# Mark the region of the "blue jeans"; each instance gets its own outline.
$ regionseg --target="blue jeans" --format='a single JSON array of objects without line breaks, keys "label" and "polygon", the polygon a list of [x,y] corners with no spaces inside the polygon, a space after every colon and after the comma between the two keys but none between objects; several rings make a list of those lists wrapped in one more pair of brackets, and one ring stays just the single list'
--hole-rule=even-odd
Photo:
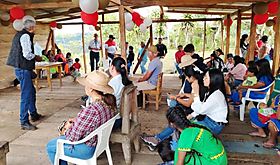
[{"label": "blue jeans", "polygon": [[29,117],[28,110],[30,114],[32,116],[33,116],[37,115],[36,102],[36,91],[34,87],[32,79],[32,75],[33,71],[26,70],[18,68],[16,68],[15,71],[16,78],[20,81],[21,94],[20,109],[20,123],[23,124],[28,123],[29,121]]},{"label": "blue jeans", "polygon": [[156,135],[155,134],[155,139],[156,137],[159,141],[159,142],[163,141],[168,138],[174,133],[175,129],[176,128],[170,127],[168,124],[168,127],[167,127],[160,133]]},{"label": "blue jeans", "polygon": [[220,124],[219,124],[207,116],[203,119],[205,120],[199,121],[197,121],[197,123],[206,127],[214,134],[219,135],[224,127],[224,125]]},{"label": "blue jeans", "polygon": [[146,70],[145,66],[147,62],[147,60],[142,60],[140,64],[141,72],[143,75],[146,71]]},{"label": "blue jeans", "polygon": [[128,61],[127,64],[127,69],[128,73],[130,73],[130,69],[132,65],[132,62]]},{"label": "blue jeans", "polygon": [[[72,145],[64,144],[64,151],[66,156],[75,157],[75,158],[84,159],[88,159],[92,157],[95,151],[95,147],[91,147],[83,143],[84,144]],[[57,140],[60,139],[66,139],[65,135],[60,137],[56,138],[49,141],[46,147],[48,156],[52,164],[54,164],[55,154],[56,154]],[[67,162],[62,160],[60,160],[60,165],[67,165]]]},{"label": "blue jeans", "polygon": [[179,68],[179,64],[175,62],[175,66],[177,70],[179,75],[182,76],[183,75],[182,70],[183,69]]}]

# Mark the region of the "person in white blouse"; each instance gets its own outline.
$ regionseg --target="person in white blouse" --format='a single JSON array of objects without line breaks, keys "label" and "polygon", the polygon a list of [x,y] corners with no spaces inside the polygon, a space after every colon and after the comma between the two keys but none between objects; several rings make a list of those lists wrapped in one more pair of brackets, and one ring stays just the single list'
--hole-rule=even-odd
[{"label": "person in white blouse", "polygon": [[[205,96],[204,101],[201,101],[198,96],[194,98],[194,102],[192,103],[191,107],[194,112],[187,116],[188,119],[197,118],[197,123],[205,126],[209,128],[212,132],[213,133],[217,135],[220,134],[226,123],[228,123],[227,118],[228,112],[228,108],[226,100],[225,90],[224,79],[223,75],[221,71],[217,69],[212,69],[208,71],[204,77],[204,85],[208,88],[208,92]],[[197,92],[193,94],[199,96],[199,93]],[[203,115],[203,117],[198,117],[199,115]],[[199,91],[194,89],[193,89],[194,91]],[[192,87],[195,88],[199,88],[197,87]]]},{"label": "person in white blouse", "polygon": [[[120,108],[120,104],[122,93],[122,91],[124,87],[129,85],[133,82],[129,80],[127,76],[127,73],[126,68],[127,68],[125,60],[121,57],[117,57],[113,59],[110,67],[109,68],[109,72],[112,77],[108,84],[114,89],[114,96],[116,97],[117,107],[118,112]],[[114,125],[113,129],[120,128],[122,120],[121,119],[117,119]]]},{"label": "person in white blouse", "polygon": [[99,41],[98,40],[98,36],[95,32],[94,36],[94,40],[90,41],[88,49],[90,50],[90,59],[91,71],[96,70],[98,69],[98,65],[100,57],[99,53],[101,49],[101,45]]}]

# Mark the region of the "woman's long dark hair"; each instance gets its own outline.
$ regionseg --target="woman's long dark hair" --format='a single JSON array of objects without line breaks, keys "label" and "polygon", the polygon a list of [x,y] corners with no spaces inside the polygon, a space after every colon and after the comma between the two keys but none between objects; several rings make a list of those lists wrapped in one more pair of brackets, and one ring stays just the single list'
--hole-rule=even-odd
[{"label": "woman's long dark hair", "polygon": [[233,60],[234,58],[234,67],[236,67],[240,62],[242,64],[243,63],[243,59],[239,56],[234,56]]},{"label": "woman's long dark hair", "polygon": [[223,94],[226,99],[226,97],[224,77],[223,73],[218,69],[210,69],[208,73],[209,73],[210,81],[209,87],[208,89],[208,93],[206,99],[214,92],[217,90],[220,90]]},{"label": "woman's long dark hair", "polygon": [[116,69],[116,71],[120,73],[122,77],[122,84],[125,86],[132,84],[132,80],[131,82],[128,78],[126,67],[126,63],[125,60],[121,57],[117,57],[113,59],[112,64]]},{"label": "woman's long dark hair", "polygon": [[257,61],[256,64],[258,67],[258,71],[257,78],[260,79],[260,77],[265,76],[267,76],[271,79],[269,80],[273,80],[274,78],[272,74],[272,71],[271,70],[269,61],[265,59],[261,59]]},{"label": "woman's long dark hair", "polygon": [[240,47],[243,47],[244,44],[247,48],[247,46],[245,43],[245,41],[248,37],[248,34],[243,34],[240,40]]},{"label": "woman's long dark hair", "polygon": [[166,116],[167,119],[169,123],[173,123],[174,124],[179,128],[183,130],[186,128],[192,127],[201,128],[206,130],[212,133],[213,136],[213,134],[207,127],[200,125],[192,123],[186,118],[186,115],[183,108],[180,106],[175,106],[177,107],[172,107],[168,109]]},{"label": "woman's long dark hair", "polygon": [[117,106],[116,101],[116,97],[114,95],[110,94],[104,94],[103,92],[95,90],[98,95],[101,95],[101,100],[108,106],[113,110],[116,110]]},{"label": "woman's long dark hair", "polygon": [[201,101],[203,101],[206,93],[207,92],[207,88],[204,85],[203,79],[204,75],[203,71],[201,74],[199,71],[196,71],[194,70],[195,66],[191,65],[186,67],[185,66],[184,72],[185,76],[190,77],[188,78],[194,77],[197,81],[198,79],[199,91],[199,96]]}]

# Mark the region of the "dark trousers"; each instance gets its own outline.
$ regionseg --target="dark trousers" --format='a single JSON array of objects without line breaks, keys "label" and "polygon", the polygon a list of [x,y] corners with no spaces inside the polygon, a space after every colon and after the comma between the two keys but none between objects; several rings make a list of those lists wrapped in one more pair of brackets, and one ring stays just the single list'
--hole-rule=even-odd
[{"label": "dark trousers", "polygon": [[109,66],[110,66],[112,61],[114,58],[114,54],[108,53],[109,61]]},{"label": "dark trousers", "polygon": [[27,123],[30,121],[28,120],[29,114],[32,116],[33,116],[37,115],[36,102],[36,91],[33,84],[32,77],[33,71],[16,68],[15,71],[16,78],[20,81],[21,94],[20,107],[20,123],[23,124]]},{"label": "dark trousers", "polygon": [[99,65],[98,65],[100,58],[99,52],[96,52],[90,51],[90,59],[91,71],[95,70],[95,65],[96,67],[96,71],[98,69]]}]

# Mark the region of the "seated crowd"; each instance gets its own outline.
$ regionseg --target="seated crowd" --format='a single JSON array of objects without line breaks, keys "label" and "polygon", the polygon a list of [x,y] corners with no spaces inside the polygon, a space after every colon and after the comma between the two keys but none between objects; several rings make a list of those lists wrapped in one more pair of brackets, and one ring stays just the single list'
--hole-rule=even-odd
[{"label": "seated crowd", "polygon": [[[223,54],[222,50],[218,49],[211,54],[210,60],[205,64],[204,59],[195,53],[194,45],[188,44],[183,48],[179,45],[180,57],[175,59],[178,63],[177,68],[180,72],[180,77],[182,80],[182,87],[178,95],[168,94],[167,99],[169,107],[166,116],[168,122],[168,126],[158,134],[140,136],[144,143],[152,150],[158,149],[160,155],[165,164],[174,164],[178,165],[189,164],[212,164],[227,165],[227,155],[224,147],[219,138],[219,136],[228,122],[229,104],[232,104],[237,110],[241,103],[240,99],[245,95],[248,88],[262,89],[275,81],[275,88],[267,105],[263,104],[254,108],[250,112],[251,125],[259,131],[250,133],[251,136],[267,137],[263,128],[268,128],[270,135],[268,141],[262,144],[265,147],[270,148],[276,145],[277,134],[280,134],[280,107],[278,107],[280,96],[280,91],[279,87],[280,80],[279,70],[277,77],[273,77],[269,62],[265,59],[260,59],[255,62],[250,62],[246,67],[245,60],[241,57],[228,54],[226,65],[219,56]],[[147,55],[150,62],[147,70],[140,79],[134,82],[129,80],[127,68],[131,67],[131,60],[128,65],[122,57],[116,57],[112,59],[107,75],[104,71],[95,70],[84,77],[77,78],[78,82],[85,87],[86,96],[89,96],[90,104],[82,109],[74,119],[69,119],[64,126],[64,131],[61,136],[50,141],[47,145],[47,150],[50,161],[53,163],[55,158],[57,141],[59,139],[66,139],[72,141],[77,141],[82,139],[88,135],[115,115],[120,112],[120,102],[123,88],[133,83],[137,88],[141,96],[141,90],[151,90],[156,88],[158,76],[162,71],[163,66],[162,61],[164,59],[159,57],[159,52],[156,46],[150,46],[147,50]],[[64,146],[65,154],[74,157],[85,159],[90,158],[94,153],[97,140],[94,138],[81,145]],[[71,65],[71,55],[65,58],[60,51],[53,59]],[[250,97],[255,98],[261,98],[265,97],[267,90],[253,93]],[[114,125],[113,129],[121,128],[122,124],[122,119],[117,119]],[[67,163],[61,160],[62,165]],[[270,113],[265,113],[269,110]]]}]

